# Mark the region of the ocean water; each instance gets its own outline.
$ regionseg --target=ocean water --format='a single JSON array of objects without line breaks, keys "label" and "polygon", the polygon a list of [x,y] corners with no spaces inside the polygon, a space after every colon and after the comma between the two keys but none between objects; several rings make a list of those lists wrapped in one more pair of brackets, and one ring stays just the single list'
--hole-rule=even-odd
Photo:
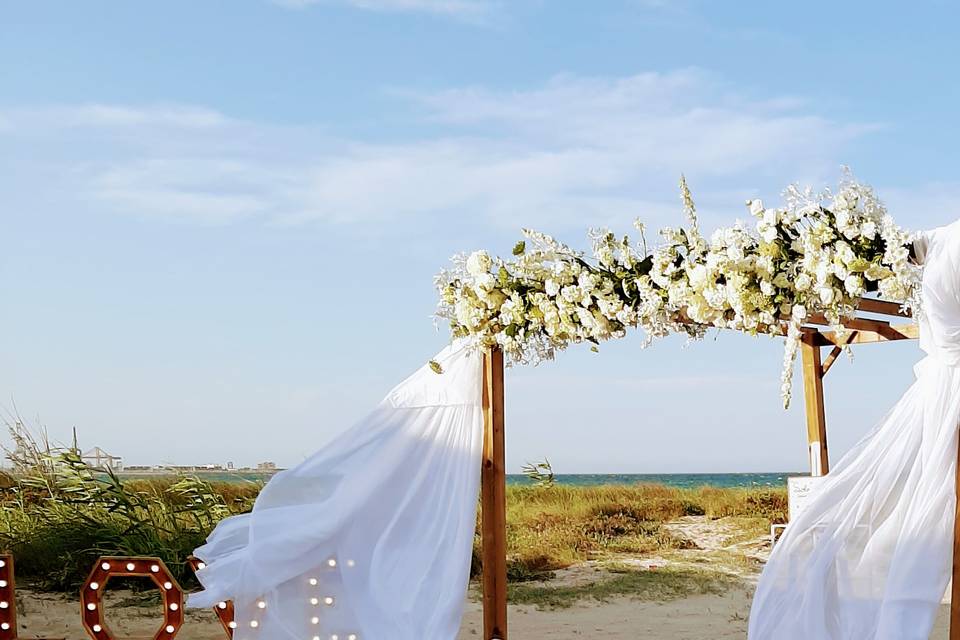
[{"label": "ocean water", "polygon": [[[786,487],[788,476],[808,475],[800,472],[771,472],[767,473],[708,473],[686,474],[557,474],[555,477],[557,484],[579,486],[657,484],[683,488],[694,488],[704,486],[710,486],[723,488],[738,487]],[[522,485],[533,483],[525,475],[511,474],[507,476],[508,484]]]},{"label": "ocean water", "polygon": [[[682,488],[694,488],[703,486],[724,487],[786,487],[788,476],[808,475],[801,472],[770,472],[768,473],[706,473],[684,474],[556,474],[556,482],[561,485],[583,486],[654,484],[659,484]],[[190,473],[209,481],[220,482],[256,482],[261,483],[268,480],[273,473],[245,470],[231,471],[198,471]],[[533,484],[531,480],[522,474],[508,474],[507,483],[513,485]],[[153,478],[169,474],[161,472],[145,473],[122,473],[125,478]]]}]

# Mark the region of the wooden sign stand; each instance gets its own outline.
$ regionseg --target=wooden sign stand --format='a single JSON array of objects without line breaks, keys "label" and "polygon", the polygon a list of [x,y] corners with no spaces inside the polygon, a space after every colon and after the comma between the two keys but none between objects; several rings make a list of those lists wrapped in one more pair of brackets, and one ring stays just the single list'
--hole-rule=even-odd
[{"label": "wooden sign stand", "polygon": [[[506,480],[504,457],[504,417],[503,354],[497,347],[487,351],[484,356],[483,406],[484,412],[484,441],[481,480],[483,640],[507,640],[506,507],[505,502]],[[800,346],[811,475],[820,476],[829,473],[829,463],[823,390],[823,379],[847,345],[885,342],[919,338],[916,324],[892,324],[888,319],[875,319],[876,315],[903,319],[909,315],[900,311],[899,304],[873,299],[862,299],[858,306],[859,316],[844,323],[848,330],[842,337],[827,329],[829,323],[821,316],[812,316],[804,328]],[[952,576],[953,580],[949,640],[960,640],[960,499],[955,515]],[[960,448],[959,446],[956,488],[960,495]],[[823,358],[822,347],[830,347],[831,351]]]}]

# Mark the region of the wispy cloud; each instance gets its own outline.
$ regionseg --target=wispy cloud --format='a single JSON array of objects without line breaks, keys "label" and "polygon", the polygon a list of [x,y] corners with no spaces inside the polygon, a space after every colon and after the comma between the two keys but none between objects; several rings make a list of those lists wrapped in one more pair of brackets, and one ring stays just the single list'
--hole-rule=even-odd
[{"label": "wispy cloud", "polygon": [[180,129],[195,129],[216,127],[228,124],[229,118],[212,109],[186,105],[153,105],[145,107],[93,103],[88,104],[52,107],[9,109],[4,112],[3,118],[9,122],[15,122],[18,127],[28,129],[42,127],[49,130],[69,128],[168,127]]},{"label": "wispy cloud", "polygon": [[303,9],[313,5],[345,6],[363,10],[396,13],[425,13],[452,17],[460,19],[475,20],[481,19],[487,16],[494,10],[498,3],[487,0],[270,0],[273,4],[295,9]]},{"label": "wispy cloud", "polygon": [[425,125],[433,133],[394,144],[362,143],[307,126],[282,126],[238,120],[205,107],[100,105],[0,111],[1,133],[22,144],[35,172],[50,172],[45,179],[58,181],[62,190],[102,210],[220,223],[251,217],[287,224],[321,221],[346,223],[429,214],[466,214],[508,225],[550,223],[552,228],[623,222],[641,214],[652,223],[662,223],[677,210],[673,186],[682,171],[692,177],[706,215],[746,196],[767,177],[775,181],[822,174],[832,178],[846,146],[875,127],[871,124],[836,121],[808,110],[803,99],[792,96],[751,97],[698,70],[612,78],[557,77],[538,88],[508,92],[479,87],[397,95],[420,108],[418,131]]}]

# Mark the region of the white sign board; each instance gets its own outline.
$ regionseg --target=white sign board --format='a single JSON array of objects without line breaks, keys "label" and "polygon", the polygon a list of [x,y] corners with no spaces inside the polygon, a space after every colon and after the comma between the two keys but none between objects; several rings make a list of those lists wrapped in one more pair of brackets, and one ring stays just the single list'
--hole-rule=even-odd
[{"label": "white sign board", "polygon": [[788,478],[788,510],[789,520],[792,521],[803,511],[815,493],[821,482],[826,478],[822,477],[797,476]]}]

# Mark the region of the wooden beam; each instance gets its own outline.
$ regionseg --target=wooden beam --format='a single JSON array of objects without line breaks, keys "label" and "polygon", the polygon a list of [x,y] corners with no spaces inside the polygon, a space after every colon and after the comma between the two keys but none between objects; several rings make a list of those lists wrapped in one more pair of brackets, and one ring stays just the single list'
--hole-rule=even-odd
[{"label": "wooden beam", "polygon": [[950,617],[949,640],[960,640],[960,445],[957,456],[958,462],[956,472],[955,490],[958,497],[955,509],[952,579]]},{"label": "wooden beam", "polygon": [[[871,331],[882,334],[889,331],[891,325],[888,321],[865,318],[848,318],[841,321],[844,327],[854,330],[858,330]],[[806,320],[807,324],[827,326],[831,325],[824,315],[819,313],[810,313]]]},{"label": "wooden beam", "polygon": [[483,640],[507,640],[506,494],[506,484],[504,445],[504,368],[503,353],[498,347],[486,351],[483,360],[483,398],[484,436],[481,475],[481,539],[483,607]]},{"label": "wooden beam", "polygon": [[856,331],[850,331],[843,341],[844,345],[835,345],[822,364],[821,371],[821,377],[825,376],[836,360],[841,354],[845,346],[849,344],[856,336],[858,332]]},{"label": "wooden beam", "polygon": [[[883,333],[866,330],[858,330],[855,336],[850,340],[848,344],[863,344],[915,339],[919,338],[919,327],[915,324],[906,324],[902,325],[890,325],[884,329]],[[838,337],[834,331],[824,331],[819,333],[819,345],[845,345],[846,336],[842,338]]]},{"label": "wooden beam", "polygon": [[801,338],[800,348],[802,363],[809,453],[812,476],[822,476],[829,472],[829,460],[827,446],[824,403],[823,398],[823,379],[820,347],[816,343],[816,333],[804,333]]},{"label": "wooden beam", "polygon": [[872,298],[861,298],[857,306],[858,310],[870,313],[875,313],[894,316],[905,317],[912,317],[911,312],[901,310],[901,304]]}]

